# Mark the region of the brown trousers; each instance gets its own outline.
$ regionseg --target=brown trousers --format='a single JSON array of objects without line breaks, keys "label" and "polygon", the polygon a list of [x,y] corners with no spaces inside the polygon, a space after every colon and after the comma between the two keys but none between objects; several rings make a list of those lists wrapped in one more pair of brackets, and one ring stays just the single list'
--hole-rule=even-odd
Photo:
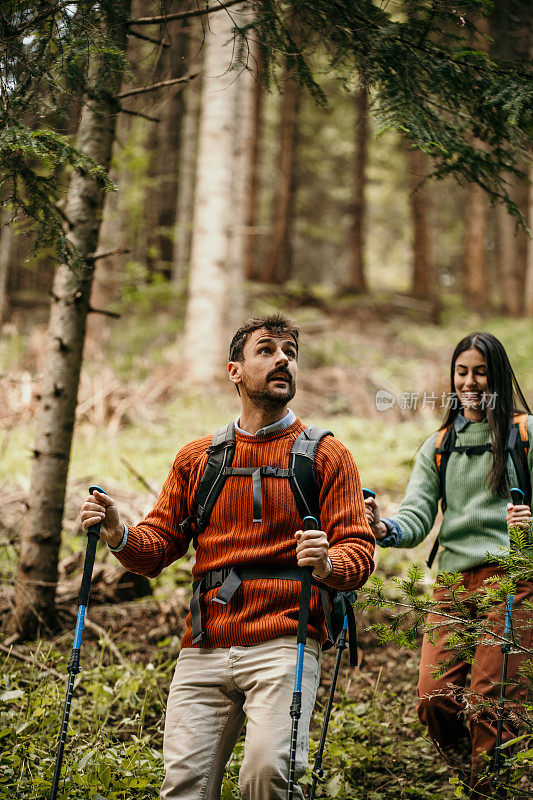
[{"label": "brown trousers", "polygon": [[[502,569],[493,565],[484,564],[462,573],[464,593],[456,595],[464,604],[466,618],[486,621],[487,629],[473,649],[473,659],[471,665],[464,656],[446,666],[439,676],[435,677],[435,671],[450,659],[449,637],[459,630],[465,630],[465,624],[446,618],[445,613],[458,617],[457,605],[452,602],[451,590],[435,585],[433,599],[439,602],[439,613],[431,612],[426,620],[433,628],[433,632],[424,634],[419,672],[418,697],[418,715],[437,747],[453,762],[454,755],[469,751],[471,755],[471,769],[470,784],[477,787],[478,776],[488,764],[483,754],[492,755],[495,746],[503,657],[497,635],[502,636],[504,628],[505,604],[492,605],[488,610],[480,607],[479,597],[484,581],[493,576],[502,575]],[[502,743],[517,736],[516,717],[513,717],[513,701],[524,699],[528,692],[523,680],[517,685],[512,680],[519,678],[518,670],[525,657],[521,652],[510,652],[508,661],[506,693]],[[532,612],[522,608],[524,599],[533,597],[533,582],[517,584],[513,602],[512,627],[514,640],[529,649],[533,639]],[[468,674],[470,673],[470,690],[465,692]],[[467,716],[467,710],[472,707],[472,711]]]}]

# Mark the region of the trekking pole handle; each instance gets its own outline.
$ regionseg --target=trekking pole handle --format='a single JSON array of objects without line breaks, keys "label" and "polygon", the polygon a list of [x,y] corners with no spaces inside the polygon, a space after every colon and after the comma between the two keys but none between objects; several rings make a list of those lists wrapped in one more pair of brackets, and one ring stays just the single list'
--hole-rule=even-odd
[{"label": "trekking pole handle", "polygon": [[[88,606],[89,594],[97,544],[99,539],[101,523],[99,522],[88,527],[87,534],[88,539],[79,598],[79,605],[84,607]],[[89,488],[89,492],[92,496],[95,490],[104,494],[108,494],[100,487],[92,484]]]},{"label": "trekking pole handle", "polygon": [[[303,567],[302,574],[300,600],[300,606],[304,609],[304,613],[300,613],[297,640],[298,644],[306,645],[307,631],[309,611],[310,596],[311,596],[312,567]],[[303,531],[318,529],[319,523],[315,517],[311,516],[306,516],[303,520]]]},{"label": "trekking pole handle", "polygon": [[514,487],[510,489],[511,497],[513,505],[519,505],[523,503],[524,497],[524,492],[518,488]]},{"label": "trekking pole handle", "polygon": [[[101,523],[96,523],[90,526],[87,531],[87,535],[95,535],[99,538]],[[95,490],[103,494],[108,494],[105,490],[99,486],[95,485],[91,485],[89,488],[89,492],[92,496]]]}]

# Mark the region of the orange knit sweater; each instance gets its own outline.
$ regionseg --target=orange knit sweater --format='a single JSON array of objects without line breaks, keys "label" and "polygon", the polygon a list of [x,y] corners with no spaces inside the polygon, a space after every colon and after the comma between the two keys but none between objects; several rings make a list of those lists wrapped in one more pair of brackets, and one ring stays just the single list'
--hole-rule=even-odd
[{"label": "orange knit sweater", "polygon": [[[267,476],[262,479],[263,509],[262,522],[254,524],[252,480],[250,476],[229,476],[217,501],[207,527],[198,537],[193,579],[198,579],[208,571],[234,565],[297,566],[295,533],[303,525],[288,480]],[[366,520],[359,476],[351,453],[337,440],[329,436],[320,442],[316,452],[315,467],[320,492],[321,526],[328,536],[333,572],[324,583],[339,590],[356,589],[363,585],[372,571],[375,540]],[[192,514],[199,481],[206,464],[211,437],[206,436],[186,444],[178,453],[154,508],[139,525],[129,528],[127,545],[116,556],[127,569],[152,577],[187,552],[191,538],[180,532],[179,523]],[[294,580],[245,580],[226,606],[210,601],[218,590],[213,588],[202,596],[202,616],[205,635],[199,647],[247,646],[281,636],[297,634],[300,584]],[[236,447],[232,467],[268,466],[287,468],[291,447],[305,426],[297,418],[289,427],[254,437],[236,432]],[[326,636],[318,590],[312,588],[308,635],[323,643]],[[191,647],[191,619],[189,614],[182,647]]]}]

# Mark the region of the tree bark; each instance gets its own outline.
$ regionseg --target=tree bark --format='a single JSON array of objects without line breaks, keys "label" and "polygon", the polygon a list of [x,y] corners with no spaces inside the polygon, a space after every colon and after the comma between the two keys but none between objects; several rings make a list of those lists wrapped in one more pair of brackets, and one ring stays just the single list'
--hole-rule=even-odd
[{"label": "tree bark", "polygon": [[[467,306],[477,310],[485,309],[489,299],[485,241],[489,210],[489,200],[484,190],[476,184],[470,183],[467,188],[467,193],[464,214],[465,226],[464,230],[462,262],[463,290]],[[489,22],[487,17],[481,16],[475,20],[477,28],[481,34],[471,45],[487,53],[490,37]],[[483,148],[483,143],[477,142],[478,147]]]},{"label": "tree bark", "polygon": [[412,276],[411,295],[416,298],[427,300],[432,299],[432,285],[427,218],[427,194],[425,186],[421,182],[427,174],[426,155],[419,150],[413,150],[408,146],[406,152],[408,185],[410,194],[409,198],[412,226]]},{"label": "tree bark", "polygon": [[[154,189],[148,199],[148,205],[153,216],[153,224],[149,232],[147,260],[151,271],[162,272],[167,278],[171,278],[173,253],[173,229],[175,222],[178,191],[178,169],[184,106],[184,91],[182,86],[178,85],[167,90],[157,114],[160,121],[155,125],[153,158],[151,167]],[[172,79],[182,77],[188,69],[187,60],[188,38],[179,32],[185,22],[178,20],[167,23],[166,38],[170,46],[162,51],[158,71],[166,78]],[[166,5],[165,12],[171,13],[190,6],[189,0],[170,0]]]},{"label": "tree bark", "polygon": [[[248,72],[240,68],[229,70],[233,51],[232,42],[234,22],[226,13],[212,15],[205,40],[203,92],[199,134],[194,222],[185,333],[186,352],[194,352],[194,357],[188,360],[187,376],[193,383],[211,382],[222,370],[225,360],[225,341],[231,313],[235,319],[242,305],[242,282],[244,274],[243,236],[245,227],[244,200],[247,183],[246,165],[249,161],[250,132],[247,128],[250,118],[253,82]],[[241,6],[235,6],[231,15],[237,24],[246,24],[249,15]]]},{"label": "tree bark", "polygon": [[366,215],[365,192],[369,126],[368,121],[368,93],[365,86],[361,86],[355,96],[355,146],[354,179],[353,189],[354,193],[351,235],[351,253],[352,259],[350,280],[346,290],[357,293],[366,293],[367,289],[365,273],[365,231]]},{"label": "tree bark", "polygon": [[[527,256],[527,268],[525,288],[525,314],[529,317],[533,317],[533,240],[530,236],[527,243],[528,247]],[[528,213],[528,224],[530,231],[533,231],[533,167],[529,168],[529,190]]]},{"label": "tree bark", "polygon": [[294,68],[290,65],[286,65],[284,75],[280,125],[277,187],[274,195],[272,233],[264,270],[262,274],[262,280],[267,283],[282,282],[290,277],[292,270],[292,239],[295,181],[294,170],[296,153],[299,95],[299,88],[293,76]]},{"label": "tree bark", "polygon": [[[112,252],[126,247],[132,251],[129,257],[133,260],[139,251],[128,205],[132,184],[135,179],[129,164],[124,164],[124,160],[117,156],[122,148],[127,145],[135,130],[140,126],[147,128],[147,123],[121,112],[117,117],[111,165],[111,178],[117,187],[117,191],[106,193],[99,232],[97,251],[113,253],[96,262],[90,303],[93,308],[106,309],[121,299],[121,278],[123,274],[124,256]],[[100,314],[93,314],[88,317],[84,346],[91,351],[101,349],[101,345],[107,341],[114,326],[112,320],[107,316]],[[147,71],[142,42],[135,37],[127,36],[127,61],[135,83],[145,79]],[[133,14],[142,13],[143,0],[132,0],[131,9]],[[132,78],[128,75],[127,86],[131,86]],[[124,107],[128,104],[120,102]]]},{"label": "tree bark", "polygon": [[[74,174],[70,184],[65,212],[70,224],[69,238],[80,258],[75,270],[63,263],[58,266],[54,281],[40,409],[38,414],[28,511],[22,535],[15,588],[14,628],[24,637],[32,636],[41,625],[54,628],[54,603],[64,501],[86,322],[94,265],[89,258],[96,248],[105,190],[89,175]],[[96,54],[90,66],[90,76],[97,84],[106,83],[111,91],[94,93],[88,98],[82,112],[76,145],[107,169],[110,161],[118,106],[116,96],[120,88],[120,69],[110,74],[104,55]],[[109,22],[109,32],[121,49],[125,47],[125,27],[121,22],[129,4],[124,3]]]},{"label": "tree bark", "polygon": [[172,260],[172,282],[179,287],[187,276],[190,264],[196,178],[196,166],[198,151],[198,139],[203,77],[203,61],[204,51],[202,46],[203,32],[202,24],[198,21],[197,26],[198,30],[193,34],[189,33],[189,53],[196,53],[189,68],[191,72],[198,72],[198,77],[187,86],[183,93],[184,107],[183,111],[182,134],[178,170],[178,191],[174,232],[174,242]]},{"label": "tree bark", "polygon": [[464,217],[465,221],[462,270],[463,274],[463,287],[466,303],[470,307],[477,310],[486,308],[488,300],[488,283],[485,241],[489,208],[488,198],[484,190],[476,184],[469,184],[467,192]]},{"label": "tree bark", "polygon": [[[502,311],[511,316],[522,316],[525,312],[526,281],[528,254],[528,235],[521,229],[517,231],[516,222],[503,206],[498,206],[496,216],[496,249],[498,273]],[[532,9],[531,2],[524,0],[502,0],[495,4],[491,14],[492,54],[507,61],[517,63],[522,62],[526,63],[532,52]],[[508,175],[509,193],[527,219],[529,195],[527,183],[512,175]]]},{"label": "tree bark", "polygon": [[[525,312],[525,288],[527,268],[528,238],[527,233],[522,229],[517,229],[516,220],[511,216],[503,205],[498,205],[496,212],[496,251],[502,312],[510,316],[522,316]],[[527,207],[529,190],[525,181],[521,181],[515,176],[509,176],[510,194],[527,218]]]},{"label": "tree bark", "polygon": [[257,215],[260,185],[259,172],[261,139],[263,127],[263,110],[265,90],[264,86],[263,59],[260,47],[256,42],[252,50],[254,82],[253,99],[253,123],[251,139],[250,166],[250,176],[245,241],[245,269],[246,277],[250,280],[256,280],[259,275],[257,260]]},{"label": "tree bark", "polygon": [[5,320],[9,310],[8,282],[11,260],[12,246],[14,235],[13,226],[13,222],[6,224],[10,214],[4,211],[2,221],[4,224],[0,231],[0,326]]}]

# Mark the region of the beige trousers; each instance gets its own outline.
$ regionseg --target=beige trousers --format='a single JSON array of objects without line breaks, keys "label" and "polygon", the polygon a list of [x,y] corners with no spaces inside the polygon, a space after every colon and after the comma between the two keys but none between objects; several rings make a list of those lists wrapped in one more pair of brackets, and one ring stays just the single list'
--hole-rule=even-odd
[{"label": "beige trousers", "polygon": [[[281,637],[255,646],[222,648],[185,648],[180,653],[169,693],[163,745],[165,776],[161,791],[161,800],[219,800],[224,769],[245,722],[247,720],[243,761],[239,777],[239,786],[243,800],[286,800],[291,727],[290,707],[293,694],[297,647],[295,637]],[[307,770],[309,725],[320,677],[320,645],[314,640],[308,640],[305,650],[302,689],[302,714],[299,722],[296,761],[296,779],[300,778]],[[294,800],[302,800],[303,792],[295,785]]]}]

